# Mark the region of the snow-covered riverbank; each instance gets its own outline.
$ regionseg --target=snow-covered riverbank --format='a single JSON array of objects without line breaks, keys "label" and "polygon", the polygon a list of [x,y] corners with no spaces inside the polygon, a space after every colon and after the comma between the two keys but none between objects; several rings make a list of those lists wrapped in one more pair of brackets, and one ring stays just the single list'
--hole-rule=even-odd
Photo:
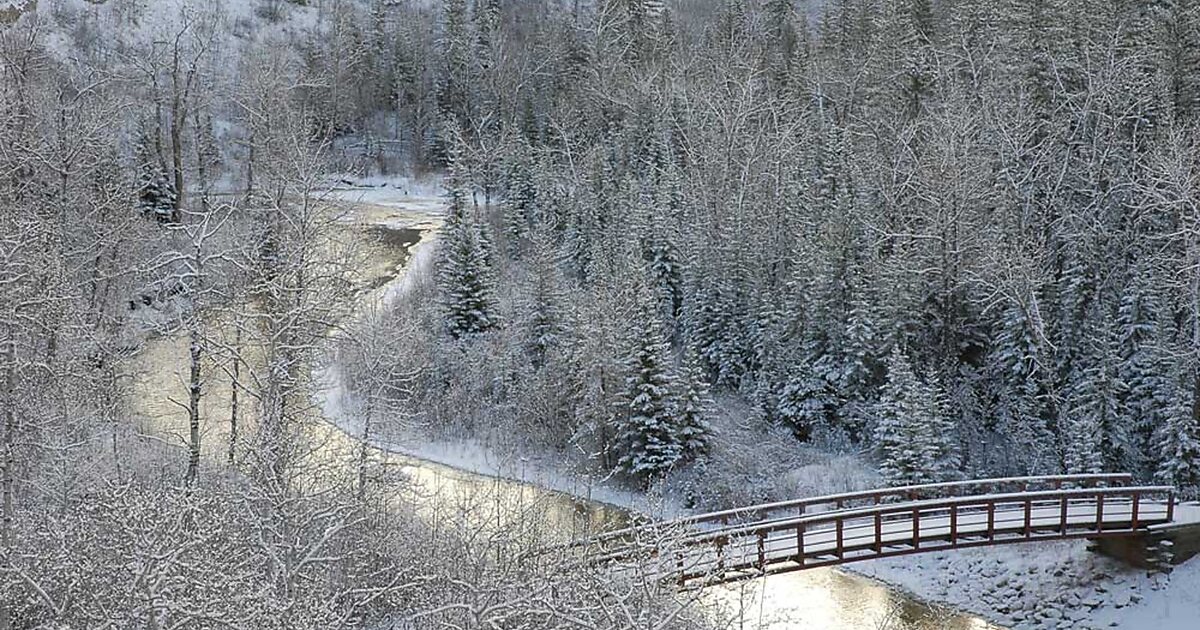
[{"label": "snow-covered riverbank", "polygon": [[[1200,627],[1200,558],[1189,561],[1169,575],[1151,574],[1087,550],[1087,542],[1076,540],[941,552],[857,563],[841,569],[887,583],[922,600],[941,603],[988,618],[1014,630],[1031,629],[1079,630],[1113,628],[1168,630],[1195,630]],[[678,501],[652,499],[605,480],[581,479],[546,462],[506,458],[477,443],[433,442],[410,446],[393,446],[398,452],[479,474],[504,477],[587,498],[607,502],[654,515],[674,515],[685,512]]]},{"label": "snow-covered riverbank", "polygon": [[934,553],[857,563],[851,570],[891,583],[929,599],[942,602],[992,618],[1017,630],[1027,628],[1086,630],[1090,628],[1115,628],[1167,630],[1194,630],[1200,627],[1200,559],[1185,563],[1169,575],[1148,573],[1087,550],[1084,541],[1064,541]]}]

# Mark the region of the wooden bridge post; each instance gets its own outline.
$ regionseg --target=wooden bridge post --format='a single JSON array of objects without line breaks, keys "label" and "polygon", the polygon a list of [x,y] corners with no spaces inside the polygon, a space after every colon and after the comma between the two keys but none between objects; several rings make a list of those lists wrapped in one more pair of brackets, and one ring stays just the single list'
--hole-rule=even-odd
[{"label": "wooden bridge post", "polygon": [[836,521],[836,537],[837,557],[840,559],[844,559],[844,518],[839,516]]},{"label": "wooden bridge post", "polygon": [[[803,567],[805,563],[805,550],[804,537],[806,527],[804,521],[797,524],[797,562]],[[804,505],[800,505],[799,510],[799,516],[803,519],[805,512]]]},{"label": "wooden bridge post", "polygon": [[1101,493],[1097,493],[1097,511],[1096,515],[1097,527],[1097,531],[1103,531],[1104,527],[1104,495]]},{"label": "wooden bridge post", "polygon": [[957,532],[958,510],[957,504],[952,504],[950,514],[950,542],[952,546],[957,546]]},{"label": "wooden bridge post", "polygon": [[1024,530],[1024,536],[1029,539],[1032,535],[1032,499],[1025,499]]},{"label": "wooden bridge post", "polygon": [[1060,526],[1059,530],[1061,535],[1066,536],[1068,532],[1068,509],[1069,505],[1067,497],[1063,496],[1060,501]]},{"label": "wooden bridge post", "polygon": [[766,563],[765,550],[765,543],[766,533],[760,530],[757,535],[757,545],[758,563],[760,570],[765,570]]},{"label": "wooden bridge post", "polygon": [[994,500],[989,500],[987,506],[987,533],[989,542],[995,540],[995,504]]},{"label": "wooden bridge post", "polygon": [[913,534],[913,541],[912,545],[914,549],[920,549],[920,512],[919,508],[913,510],[912,514]]},{"label": "wooden bridge post", "polygon": [[[877,512],[874,516],[875,544],[874,547],[877,554],[882,554],[882,515]],[[877,507],[880,503],[880,496],[875,494],[874,503]]]},{"label": "wooden bridge post", "polygon": [[[728,542],[728,536],[722,535],[716,539],[717,549],[717,565],[718,571],[723,572],[725,568],[725,548]],[[726,528],[729,522],[727,515],[722,515],[719,520],[721,528]]]},{"label": "wooden bridge post", "polygon": [[1135,491],[1132,494],[1131,521],[1131,529],[1135,530],[1138,529],[1139,513],[1139,492]]},{"label": "wooden bridge post", "polygon": [[1174,491],[1169,491],[1167,498],[1167,505],[1166,518],[1168,522],[1174,522]]}]

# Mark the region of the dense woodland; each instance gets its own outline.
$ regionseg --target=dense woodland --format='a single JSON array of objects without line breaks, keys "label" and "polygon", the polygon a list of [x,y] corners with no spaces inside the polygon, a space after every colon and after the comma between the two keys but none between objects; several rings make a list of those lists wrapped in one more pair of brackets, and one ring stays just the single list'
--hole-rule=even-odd
[{"label": "dense woodland", "polygon": [[1026,473],[1125,471],[1194,491],[1200,478],[1200,259],[1196,127],[1200,103],[1200,7],[1190,2],[849,0],[818,3],[615,3],[534,11],[522,4],[446,2],[435,48],[440,64],[429,108],[438,115],[424,159],[450,162],[450,213],[439,270],[440,315],[425,314],[429,373],[415,408],[438,426],[465,424],[465,433],[513,428],[646,483],[687,465],[724,437],[709,425],[709,390],[750,402],[749,422],[787,428],[798,441],[867,455],[890,483]]},{"label": "dense woodland", "polygon": [[[435,436],[500,436],[645,489],[688,478],[697,504],[736,428],[772,437],[762,448],[852,453],[893,484],[996,474],[1123,471],[1197,492],[1200,470],[1200,2],[1085,0],[536,1],[258,0],[239,2],[43,0],[0,7],[0,627],[323,628],[340,627],[693,628],[686,596],[581,572],[554,573],[511,559],[537,541],[538,523],[521,520],[505,536],[486,535],[464,505],[446,506],[434,525],[390,500],[393,488],[365,472],[365,454],[348,470],[307,439],[328,330],[346,317],[359,256],[325,191],[342,174],[446,173],[446,212],[433,267],[395,309],[352,329],[352,384],[380,431],[416,426]],[[130,370],[148,338],[179,335],[187,432],[170,439],[154,438],[139,419]],[[204,417],[215,381],[233,384],[229,417]],[[211,443],[216,422],[229,433]]]}]

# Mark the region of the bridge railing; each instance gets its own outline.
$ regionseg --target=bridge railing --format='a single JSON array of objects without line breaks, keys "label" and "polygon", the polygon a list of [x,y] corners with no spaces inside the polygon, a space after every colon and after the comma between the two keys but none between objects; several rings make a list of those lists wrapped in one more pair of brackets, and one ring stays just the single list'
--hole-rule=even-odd
[{"label": "bridge railing", "polygon": [[760,504],[700,514],[613,530],[569,545],[574,546],[611,543],[623,539],[630,539],[653,532],[695,529],[708,530],[724,528],[742,523],[776,520],[785,521],[792,518],[871,505],[877,505],[899,501],[912,501],[935,498],[1008,493],[1050,489],[1116,487],[1128,485],[1132,480],[1132,475],[1125,473],[1028,476],[922,484],[827,495],[801,499]]},{"label": "bridge railing", "polygon": [[[650,546],[649,555],[668,556],[670,577],[682,581],[732,571],[752,569],[755,574],[768,573],[774,564],[789,570],[952,547],[989,545],[1038,539],[1092,537],[1129,534],[1149,526],[1173,521],[1174,489],[1168,486],[1126,486],[1019,492],[922,500],[869,506],[725,527],[716,530],[681,532],[661,547]],[[597,549],[600,554],[591,556],[589,562],[617,561],[647,554],[647,547],[633,544]]]}]

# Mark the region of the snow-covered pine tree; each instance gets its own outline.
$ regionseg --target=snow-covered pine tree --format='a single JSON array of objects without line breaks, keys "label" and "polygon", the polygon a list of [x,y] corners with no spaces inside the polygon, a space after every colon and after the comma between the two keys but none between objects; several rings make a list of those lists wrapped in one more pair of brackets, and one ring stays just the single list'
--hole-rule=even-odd
[{"label": "snow-covered pine tree", "polygon": [[666,229],[662,227],[660,217],[655,216],[650,219],[655,222],[644,243],[644,254],[654,288],[664,306],[664,313],[673,320],[679,316],[683,298],[682,282],[682,268],[679,254],[672,240],[666,233]]},{"label": "snow-covered pine tree", "polygon": [[1082,473],[1129,470],[1133,463],[1129,419],[1125,416],[1121,402],[1126,387],[1118,375],[1115,337],[1111,318],[1097,318],[1096,328],[1086,341],[1086,347],[1078,357],[1069,378],[1067,399],[1064,409],[1066,417],[1062,422],[1066,439],[1066,464],[1069,472]]},{"label": "snow-covered pine tree", "polygon": [[164,170],[155,166],[144,167],[139,180],[139,187],[138,192],[139,206],[144,215],[153,217],[161,222],[172,222],[175,212],[176,193],[170,178]]},{"label": "snow-covered pine tree", "polygon": [[945,416],[944,395],[934,379],[925,384],[914,374],[907,356],[899,347],[894,347],[887,363],[887,380],[876,408],[876,441],[880,457],[880,472],[891,485],[902,485],[934,482],[948,478],[954,471],[953,425]]},{"label": "snow-covered pine tree", "polygon": [[1044,368],[1039,360],[1037,333],[1024,307],[1013,302],[1002,311],[995,340],[988,358],[990,378],[996,389],[994,404],[995,427],[1006,438],[1010,451],[1006,473],[1030,473],[1057,470],[1060,465],[1054,434],[1047,422],[1042,381]]},{"label": "snow-covered pine tree", "polygon": [[687,461],[707,452],[712,436],[712,430],[708,418],[712,412],[713,404],[705,371],[698,355],[695,351],[689,350],[685,356],[679,381],[679,390],[674,412],[674,421],[676,428],[676,434],[682,446],[682,461]]},{"label": "snow-covered pine tree", "polygon": [[1117,316],[1119,353],[1118,375],[1124,386],[1121,398],[1121,408],[1127,419],[1123,422],[1131,431],[1131,462],[1142,472],[1153,473],[1156,457],[1155,432],[1166,423],[1166,416],[1173,392],[1167,374],[1168,369],[1159,347],[1163,337],[1160,330],[1158,301],[1156,295],[1146,287],[1145,275],[1137,273],[1130,281],[1122,295]]},{"label": "snow-covered pine tree", "polygon": [[947,481],[959,475],[960,456],[957,446],[958,427],[949,414],[949,405],[942,379],[935,373],[930,373],[921,383],[922,394],[919,400],[924,422],[920,428],[926,445],[930,473],[936,481]]},{"label": "snow-covered pine tree", "polygon": [[878,313],[873,304],[873,296],[864,278],[856,278],[844,328],[838,338],[840,342],[840,365],[832,384],[839,397],[837,417],[841,429],[854,440],[862,439],[864,430],[859,415],[855,411],[871,398],[871,394],[877,387],[877,369],[889,343],[879,332]]},{"label": "snow-covered pine tree", "polygon": [[676,388],[674,378],[670,371],[669,347],[664,336],[664,326],[655,301],[646,289],[639,294],[639,303],[631,325],[629,350],[624,360],[625,390],[620,400],[620,412],[617,419],[616,444],[619,468],[645,484],[662,475],[683,458],[684,452],[673,416],[673,392]]},{"label": "snow-covered pine tree", "polygon": [[775,405],[775,419],[789,427],[798,440],[807,441],[821,425],[829,423],[831,411],[837,406],[838,398],[831,389],[828,381],[817,373],[808,361],[800,361],[794,366],[780,390]]},{"label": "snow-covered pine tree", "polygon": [[718,384],[736,385],[744,371],[744,365],[740,352],[742,328],[735,296],[731,294],[726,281],[719,279],[712,279],[698,289],[694,301],[696,307],[689,315],[689,327],[692,341],[701,357],[715,374]]},{"label": "snow-covered pine tree", "polygon": [[436,104],[436,131],[431,137],[430,153],[432,158],[450,164],[453,158],[450,154],[454,140],[461,131],[470,128],[472,99],[470,93],[472,51],[473,47],[469,30],[467,0],[443,0],[442,21],[438,40],[441,56],[441,64],[436,80],[435,96]]},{"label": "snow-covered pine tree", "polygon": [[1156,446],[1158,463],[1155,478],[1161,483],[1172,485],[1179,489],[1184,498],[1194,499],[1200,497],[1200,416],[1186,404],[1182,389],[1173,381],[1174,386],[1163,413],[1165,423],[1159,428]]},{"label": "snow-covered pine tree", "polygon": [[915,398],[920,395],[920,389],[907,358],[897,346],[887,360],[887,379],[876,408],[875,439],[880,458],[879,472],[890,485],[902,485],[932,481],[925,471],[913,419],[916,413]]},{"label": "snow-covered pine tree", "polygon": [[137,187],[138,206],[145,216],[154,218],[161,222],[170,222],[177,219],[175,210],[176,193],[172,180],[147,134],[143,134],[137,145],[138,176]]},{"label": "snow-covered pine tree", "polygon": [[1099,419],[1095,414],[1082,412],[1069,415],[1063,422],[1066,442],[1065,449],[1065,460],[1067,473],[1074,474],[1102,473],[1105,468],[1101,445],[1102,437]]},{"label": "snow-covered pine tree", "polygon": [[533,285],[526,316],[528,340],[526,350],[534,367],[542,367],[551,353],[559,344],[566,331],[566,319],[563,307],[564,297],[560,286],[554,245],[549,234],[542,232],[534,236],[534,249],[531,272],[533,276]]},{"label": "snow-covered pine tree", "polygon": [[506,169],[506,192],[503,206],[504,225],[508,240],[508,252],[515,257],[520,251],[522,243],[529,237],[531,226],[536,214],[537,191],[535,186],[532,160],[529,155],[529,146],[522,141],[520,148],[509,157]]},{"label": "snow-covered pine tree", "polygon": [[445,316],[446,329],[455,339],[492,329],[496,324],[494,279],[488,247],[483,233],[486,228],[480,225],[473,208],[468,207],[462,173],[456,168],[449,179],[447,191],[448,212],[440,234],[440,251],[438,276]]}]

